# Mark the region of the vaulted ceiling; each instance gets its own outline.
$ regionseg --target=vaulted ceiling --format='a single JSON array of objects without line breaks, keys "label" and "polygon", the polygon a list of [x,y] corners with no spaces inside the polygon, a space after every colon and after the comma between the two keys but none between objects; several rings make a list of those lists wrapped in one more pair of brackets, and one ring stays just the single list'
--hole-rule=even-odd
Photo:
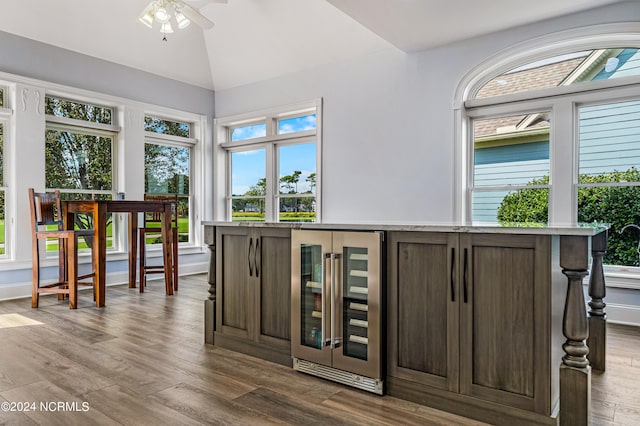
[{"label": "vaulted ceiling", "polygon": [[164,42],[158,28],[150,29],[139,23],[137,17],[150,0],[8,0],[3,3],[0,15],[0,30],[205,88],[220,90],[275,77],[390,47],[410,52],[447,44],[455,41],[616,2],[621,0],[351,0],[229,0],[227,4],[211,3],[204,1],[187,1],[216,24],[212,29],[204,30],[192,24],[184,30],[176,30]]}]

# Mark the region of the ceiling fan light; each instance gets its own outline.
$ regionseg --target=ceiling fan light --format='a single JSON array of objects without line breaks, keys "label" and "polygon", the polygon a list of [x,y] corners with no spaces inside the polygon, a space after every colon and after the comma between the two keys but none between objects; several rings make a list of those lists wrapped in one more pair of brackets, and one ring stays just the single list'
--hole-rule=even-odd
[{"label": "ceiling fan light", "polygon": [[151,12],[149,12],[139,17],[139,21],[146,26],[150,28],[152,28],[154,18]]},{"label": "ceiling fan light", "polygon": [[161,28],[160,31],[165,34],[172,33],[174,32],[169,21],[165,23],[161,24]]},{"label": "ceiling fan light", "polygon": [[171,16],[167,10],[163,7],[160,7],[155,10],[154,17],[156,21],[162,24],[168,23],[171,17]]},{"label": "ceiling fan light", "polygon": [[184,29],[190,25],[191,21],[187,18],[180,12],[178,12],[175,17],[178,25],[179,30],[180,29]]}]

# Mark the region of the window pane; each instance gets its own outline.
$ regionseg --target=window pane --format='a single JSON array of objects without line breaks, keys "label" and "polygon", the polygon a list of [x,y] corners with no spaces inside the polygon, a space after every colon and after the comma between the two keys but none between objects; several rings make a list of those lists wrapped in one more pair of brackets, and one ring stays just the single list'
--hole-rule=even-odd
[{"label": "window pane", "polygon": [[[190,159],[191,149],[184,147],[145,143],[145,193],[165,195],[179,194],[177,207],[178,221],[178,242],[189,242],[190,228],[189,208],[190,200]],[[148,240],[149,245],[160,240],[156,235],[151,235]]]},{"label": "window pane", "polygon": [[[578,221],[586,223],[600,222],[609,223],[611,226],[608,233],[607,248],[603,263],[611,265],[640,266],[639,261],[638,245],[640,240],[640,229],[635,227],[640,225],[640,186],[614,186],[612,187],[584,187],[578,188]],[[640,179],[640,172],[635,171],[634,179]]]},{"label": "window pane", "polygon": [[280,146],[278,152],[280,194],[315,194],[316,186],[316,142],[311,143]]},{"label": "window pane", "polygon": [[3,107],[4,105],[4,89],[2,88],[0,88],[0,107]]},{"label": "window pane", "polygon": [[104,124],[112,124],[112,109],[108,107],[99,106],[83,103],[75,102],[46,96],[45,101],[45,113],[50,115]]},{"label": "window pane", "polygon": [[46,159],[45,172],[46,188],[99,190],[112,190],[112,138],[76,132],[46,129]]},{"label": "window pane", "polygon": [[548,112],[524,115],[503,117],[490,119],[478,120],[473,121],[474,135],[474,187],[486,186],[527,185],[541,184],[540,180],[549,176],[549,131]]},{"label": "window pane", "polygon": [[592,106],[584,106],[579,108],[579,136],[580,140],[579,157],[579,183],[587,183],[594,180],[601,182],[613,182],[629,178],[616,176],[615,172],[623,172],[640,165],[640,101],[623,102]]},{"label": "window pane", "polygon": [[608,247],[604,263],[614,265],[638,266],[638,244],[640,233],[633,225],[640,225],[640,186],[640,171],[637,167],[640,163],[640,101],[628,101],[601,105],[583,106],[579,108],[579,171],[578,182],[583,186],[578,189],[578,222],[605,222],[611,225],[608,240]]},{"label": "window pane", "polygon": [[[0,189],[0,254],[5,254],[5,191]],[[0,123],[0,186],[4,186],[4,177],[3,179],[4,171],[4,154],[3,156],[4,148],[4,128],[3,123]],[[2,99],[2,95],[0,92],[0,99]]]},{"label": "window pane", "polygon": [[4,186],[4,154],[3,156],[4,148],[4,127],[2,123],[0,123],[0,186]]},{"label": "window pane", "polygon": [[582,51],[552,57],[537,61],[512,69],[488,82],[476,93],[476,98],[485,98],[507,94],[518,93],[547,88],[571,85],[591,81],[623,77],[640,74],[640,54],[637,48],[614,48]]},{"label": "window pane", "polygon": [[295,132],[308,130],[312,130],[316,129],[316,113],[308,115],[278,120],[278,133],[283,134]]},{"label": "window pane", "polygon": [[280,203],[279,208],[279,222],[316,222],[316,201],[315,197],[281,197],[279,200]]},{"label": "window pane", "polygon": [[144,121],[144,130],[161,134],[190,138],[190,124],[183,122],[176,122],[168,120],[160,119],[153,117],[145,116]]},{"label": "window pane", "polygon": [[241,127],[233,128],[231,132],[231,141],[237,141],[255,138],[264,137],[266,136],[266,123],[261,123],[259,124],[245,126]]},{"label": "window pane", "polygon": [[548,223],[548,189],[544,188],[536,189],[502,190],[482,190],[473,192],[472,201],[472,218],[474,222],[499,223],[512,226],[525,224],[528,226],[534,226]]},{"label": "window pane", "polygon": [[279,203],[279,217],[281,221],[315,221],[316,166],[316,142],[302,144],[290,145],[283,145],[278,148],[279,182],[279,194],[310,194],[310,197],[281,197]]},{"label": "window pane", "polygon": [[231,178],[232,202],[232,212],[233,220],[265,220],[266,171],[266,149],[258,149],[249,151],[231,152]]},{"label": "window pane", "polygon": [[145,146],[145,193],[150,194],[172,194],[189,195],[190,161],[190,149],[186,147],[182,147],[154,144],[147,143]]}]

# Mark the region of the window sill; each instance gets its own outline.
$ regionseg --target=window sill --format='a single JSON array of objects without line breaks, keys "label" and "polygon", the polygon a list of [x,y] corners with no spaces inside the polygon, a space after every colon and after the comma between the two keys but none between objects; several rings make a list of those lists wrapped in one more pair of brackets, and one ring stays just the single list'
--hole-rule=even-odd
[{"label": "window sill", "polygon": [[640,268],[622,268],[619,270],[613,271],[605,269],[605,282],[607,287],[615,288],[640,289]]}]

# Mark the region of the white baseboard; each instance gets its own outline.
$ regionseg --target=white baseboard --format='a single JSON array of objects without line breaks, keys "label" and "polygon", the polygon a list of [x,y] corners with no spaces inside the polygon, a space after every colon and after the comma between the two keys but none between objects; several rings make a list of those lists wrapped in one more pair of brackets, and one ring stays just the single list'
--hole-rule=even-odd
[{"label": "white baseboard", "polygon": [[636,326],[640,326],[640,306],[629,305],[611,304],[607,304],[605,310],[607,317],[607,321],[612,323],[616,323]]},{"label": "white baseboard", "polygon": [[[32,286],[31,282],[24,282],[8,285],[0,286],[0,300],[7,300],[31,297]],[[208,272],[209,268],[209,262],[201,262],[199,263],[192,263],[184,265],[180,265],[179,271],[180,275],[190,275]],[[128,283],[128,272],[124,271],[107,274],[106,281],[107,286],[123,284]],[[204,288],[203,295],[206,295],[206,285]]]}]

